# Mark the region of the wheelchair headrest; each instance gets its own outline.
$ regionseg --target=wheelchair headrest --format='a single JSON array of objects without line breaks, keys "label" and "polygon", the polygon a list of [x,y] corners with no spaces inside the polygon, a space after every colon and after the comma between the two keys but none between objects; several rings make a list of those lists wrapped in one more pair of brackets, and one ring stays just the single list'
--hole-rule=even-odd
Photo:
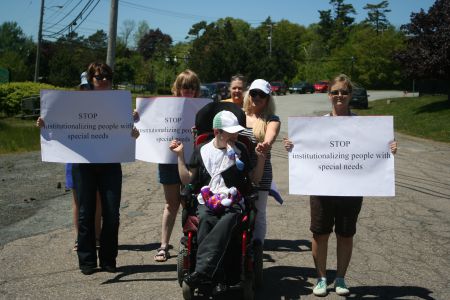
[{"label": "wheelchair headrest", "polygon": [[195,125],[198,135],[208,132],[212,132],[213,117],[219,112],[225,110],[230,111],[236,115],[238,121],[241,126],[246,127],[246,117],[244,111],[240,107],[235,104],[231,102],[211,102],[206,105],[197,112],[195,120]]}]

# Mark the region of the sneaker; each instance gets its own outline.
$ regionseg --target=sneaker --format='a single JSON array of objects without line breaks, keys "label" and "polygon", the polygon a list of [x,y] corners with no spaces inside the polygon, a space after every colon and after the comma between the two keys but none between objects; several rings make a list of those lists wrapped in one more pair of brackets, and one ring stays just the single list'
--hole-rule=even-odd
[{"label": "sneaker", "polygon": [[92,267],[84,266],[85,267],[80,267],[80,270],[82,274],[86,275],[90,275],[96,272],[96,268]]},{"label": "sneaker", "polygon": [[326,280],[320,279],[319,279],[316,285],[313,290],[313,294],[316,296],[326,296],[327,292],[327,285]]},{"label": "sneaker", "polygon": [[335,285],[335,290],[337,294],[341,296],[345,296],[349,294],[350,292],[347,286],[346,286],[344,278],[336,278]]},{"label": "sneaker", "polygon": [[195,288],[201,285],[210,284],[211,284],[211,278],[210,278],[205,275],[201,273],[195,272],[193,272],[185,277],[183,281],[191,288]]}]

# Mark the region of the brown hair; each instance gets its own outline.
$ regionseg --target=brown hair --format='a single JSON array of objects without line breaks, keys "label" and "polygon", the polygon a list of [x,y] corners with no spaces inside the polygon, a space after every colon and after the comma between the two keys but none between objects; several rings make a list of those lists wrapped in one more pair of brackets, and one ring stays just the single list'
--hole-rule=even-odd
[{"label": "brown hair", "polygon": [[92,84],[93,78],[95,74],[97,72],[108,78],[112,81],[113,72],[110,66],[104,63],[97,62],[93,62],[88,66],[87,71],[87,78],[88,82]]},{"label": "brown hair", "polygon": [[198,97],[200,94],[200,82],[199,78],[196,73],[189,69],[186,69],[186,70],[180,73],[173,84],[171,91],[174,96],[181,96],[181,89],[184,87],[190,87],[195,90],[195,97]]}]

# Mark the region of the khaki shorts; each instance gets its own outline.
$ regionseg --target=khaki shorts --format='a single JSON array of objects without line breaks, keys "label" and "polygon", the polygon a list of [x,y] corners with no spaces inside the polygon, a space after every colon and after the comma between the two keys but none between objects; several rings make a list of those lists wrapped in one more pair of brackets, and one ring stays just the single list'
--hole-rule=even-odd
[{"label": "khaki shorts", "polygon": [[334,231],[339,235],[345,237],[352,237],[356,232],[356,224],[362,204],[363,197],[351,197],[329,196],[310,196],[311,222],[310,230],[315,234],[328,234],[332,232],[334,227]]}]

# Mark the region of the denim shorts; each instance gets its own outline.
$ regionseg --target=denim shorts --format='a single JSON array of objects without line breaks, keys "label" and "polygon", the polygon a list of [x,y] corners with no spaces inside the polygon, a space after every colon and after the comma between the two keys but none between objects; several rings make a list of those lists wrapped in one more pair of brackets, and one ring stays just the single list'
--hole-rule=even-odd
[{"label": "denim shorts", "polygon": [[162,184],[181,184],[181,181],[179,175],[178,169],[178,165],[176,164],[158,164],[158,174],[159,182]]},{"label": "denim shorts", "polygon": [[72,171],[72,163],[67,163],[65,166],[65,189],[68,190],[73,189],[75,188],[73,180]]},{"label": "denim shorts", "polygon": [[310,196],[311,222],[310,230],[315,234],[330,234],[333,230],[333,225],[336,234],[345,237],[352,237],[356,232],[356,225],[359,213],[361,209],[363,197],[350,197],[328,196]]}]

